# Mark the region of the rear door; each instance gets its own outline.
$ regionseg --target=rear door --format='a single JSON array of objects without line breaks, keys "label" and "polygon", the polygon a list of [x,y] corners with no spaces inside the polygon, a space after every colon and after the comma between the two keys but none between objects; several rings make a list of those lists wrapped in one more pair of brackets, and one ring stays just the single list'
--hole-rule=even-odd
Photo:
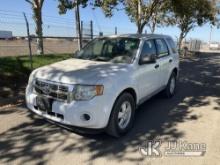
[{"label": "rear door", "polygon": [[155,39],[155,42],[157,50],[157,59],[159,66],[159,83],[161,88],[168,84],[166,80],[170,79],[169,78],[171,64],[173,61],[173,57],[172,59],[171,52],[169,50],[168,46],[166,42],[163,38],[157,38],[159,39]]}]

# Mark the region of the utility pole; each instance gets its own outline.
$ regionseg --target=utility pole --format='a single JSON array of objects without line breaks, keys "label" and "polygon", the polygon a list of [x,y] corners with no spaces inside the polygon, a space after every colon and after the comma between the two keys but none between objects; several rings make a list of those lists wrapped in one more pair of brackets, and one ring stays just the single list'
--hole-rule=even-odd
[{"label": "utility pole", "polygon": [[81,21],[81,28],[80,26],[81,30],[80,29],[81,33],[81,40],[83,40],[83,34],[84,36],[83,32],[84,24],[83,26],[83,21]]},{"label": "utility pole", "polygon": [[81,50],[82,46],[82,39],[81,30],[80,19],[79,4],[79,0],[77,0],[77,4],[75,8],[75,12],[76,22],[76,30],[78,41],[78,49]]},{"label": "utility pole", "polygon": [[213,28],[211,24],[211,27],[209,39],[209,44],[211,44],[212,36],[212,32]]},{"label": "utility pole", "polygon": [[117,27],[115,27],[115,35],[117,35]]},{"label": "utility pole", "polygon": [[91,40],[93,39],[93,21],[90,21],[90,28]]}]

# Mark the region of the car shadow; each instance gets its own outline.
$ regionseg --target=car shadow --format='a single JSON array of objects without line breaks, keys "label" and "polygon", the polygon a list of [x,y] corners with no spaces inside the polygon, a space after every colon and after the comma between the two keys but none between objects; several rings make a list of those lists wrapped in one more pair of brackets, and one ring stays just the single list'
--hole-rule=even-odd
[{"label": "car shadow", "polygon": [[[220,80],[220,54],[200,54],[199,57],[189,58],[181,60],[180,69],[180,75],[177,93],[172,99],[166,99],[160,94],[152,98],[139,107],[136,113],[135,124],[131,131],[124,137],[117,139],[109,136],[104,133],[92,135],[79,135],[72,132],[49,123],[26,110],[21,107],[25,114],[28,120],[15,126],[0,134],[0,159],[5,163],[9,163],[21,158],[21,164],[33,161],[37,162],[37,164],[44,164],[48,162],[55,152],[61,152],[65,154],[85,152],[89,155],[85,163],[90,162],[98,158],[103,157],[110,160],[113,159],[119,162],[125,160],[132,162],[141,161],[144,157],[128,157],[126,154],[138,152],[138,148],[146,142],[146,140],[153,140],[158,137],[162,140],[172,140],[184,138],[185,132],[177,129],[177,124],[199,119],[201,116],[193,115],[189,109],[189,108],[206,106],[210,104],[206,97],[211,97],[220,98],[219,84]],[[216,99],[217,106],[212,110],[220,110],[220,99]],[[14,110],[14,112],[10,110],[8,113],[17,113],[22,110]],[[37,145],[42,149],[35,149]]]}]

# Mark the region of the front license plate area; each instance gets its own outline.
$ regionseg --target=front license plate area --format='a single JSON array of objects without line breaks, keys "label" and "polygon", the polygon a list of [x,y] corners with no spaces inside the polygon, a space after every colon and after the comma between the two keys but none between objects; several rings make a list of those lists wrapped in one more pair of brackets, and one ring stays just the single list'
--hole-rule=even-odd
[{"label": "front license plate area", "polygon": [[49,98],[37,96],[36,99],[36,106],[37,106],[39,110],[43,111],[52,112],[52,104],[53,100]]}]

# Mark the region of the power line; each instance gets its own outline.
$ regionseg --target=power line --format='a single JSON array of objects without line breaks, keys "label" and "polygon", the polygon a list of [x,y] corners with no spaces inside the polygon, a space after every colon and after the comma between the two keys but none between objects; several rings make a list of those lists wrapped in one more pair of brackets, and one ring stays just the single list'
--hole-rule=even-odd
[{"label": "power line", "polygon": [[[49,15],[46,15],[42,14],[42,17],[46,17],[56,19],[62,20],[66,20],[73,21],[74,19],[75,18],[71,19],[65,18],[61,18]],[[22,12],[20,11],[4,10],[0,9],[0,12],[5,12],[6,14],[8,13],[12,13],[14,16],[15,14],[16,13],[22,14]],[[34,14],[32,13],[27,13],[25,14],[31,16]]]},{"label": "power line", "polygon": [[[1,18],[0,16],[0,20],[22,20],[23,23],[24,20],[25,19],[17,15],[4,14],[0,12]],[[47,19],[43,22],[46,22],[50,24],[51,23],[60,24],[65,25],[70,24],[74,24],[74,22],[61,21],[51,20],[47,20]],[[29,22],[35,22],[31,19],[30,18],[31,21]]]}]

